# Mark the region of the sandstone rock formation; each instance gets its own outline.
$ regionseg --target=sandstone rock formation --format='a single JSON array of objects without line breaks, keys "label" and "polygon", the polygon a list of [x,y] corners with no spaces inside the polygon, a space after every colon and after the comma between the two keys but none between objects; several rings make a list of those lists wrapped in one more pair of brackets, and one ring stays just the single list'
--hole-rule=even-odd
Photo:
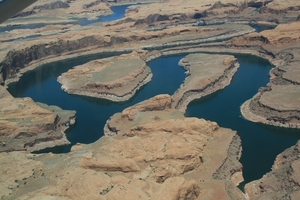
[{"label": "sandstone rock formation", "polygon": [[68,93],[89,96],[107,99],[114,101],[124,101],[130,99],[135,94],[138,89],[151,80],[152,74],[150,69],[142,59],[141,56],[145,55],[147,51],[137,51],[130,54],[125,54],[111,58],[96,60],[92,61],[80,66],[78,66],[72,69],[58,77],[58,80],[62,85],[61,89]]},{"label": "sandstone rock formation", "polygon": [[300,141],[298,141],[297,144],[287,149],[283,152],[277,156],[272,168],[272,171],[263,176],[261,179],[253,181],[247,184],[245,188],[245,192],[249,197],[251,199],[263,200],[264,199],[289,199],[294,200],[299,199],[300,191],[300,186],[299,188],[300,180],[300,162],[299,158],[300,152]]},{"label": "sandstone rock formation", "polygon": [[65,111],[55,106],[50,106],[43,104],[37,104],[29,98],[13,98],[1,85],[0,90],[1,105],[0,114],[0,152],[17,151],[25,150],[34,151],[50,147],[68,144],[70,142],[66,139],[64,131],[75,122],[75,111]]},{"label": "sandstone rock formation", "polygon": [[190,54],[183,58],[179,63],[186,71],[187,76],[184,82],[172,97],[173,101],[173,106],[183,112],[184,112],[188,104],[194,99],[203,97],[216,91],[223,88],[229,84],[239,65],[237,62],[237,59],[232,56],[216,54],[201,54]]},{"label": "sandstone rock formation", "polygon": [[[41,0],[36,2],[16,15],[14,15],[12,20],[8,20],[5,24],[17,23],[21,24],[25,21],[21,19],[27,18],[31,23],[54,23],[66,21],[71,21],[77,18],[95,18],[96,16],[103,15],[111,14],[112,12],[108,5],[104,2],[93,0],[78,0],[74,1],[60,0]],[[46,17],[50,18],[46,20],[42,20]]]},{"label": "sandstone rock formation", "polygon": [[270,82],[265,88],[261,88],[257,94],[250,100],[249,100],[242,105],[241,110],[244,117],[250,120],[278,126],[299,128],[299,107],[298,109],[299,101],[299,87],[298,78],[295,74],[299,71],[299,67],[300,50],[299,46],[300,42],[299,37],[299,30],[300,22],[295,22],[290,24],[280,25],[273,31],[264,31],[260,34],[254,33],[232,41],[236,46],[251,45],[253,49],[255,46],[259,46],[269,53],[273,57],[271,61],[275,66],[270,73]]},{"label": "sandstone rock formation", "polygon": [[[75,112],[70,112],[66,115],[59,108],[43,105],[38,106],[30,99],[14,99],[2,87],[0,92],[2,110],[0,114],[0,138],[1,142],[0,159],[1,170],[0,183],[0,194],[3,199],[232,199],[282,199],[287,198],[296,200],[299,196],[299,177],[298,144],[278,156],[271,172],[259,180],[246,184],[246,196],[235,186],[242,181],[242,167],[238,160],[241,154],[241,141],[234,131],[219,127],[216,123],[194,118],[184,118],[181,112],[171,107],[174,103],[171,97],[167,95],[158,96],[117,113],[108,120],[105,129],[105,136],[92,144],[73,146],[70,153],[58,155],[49,153],[37,155],[15,150],[33,150],[58,145],[57,139],[51,144],[50,140],[63,138],[63,131],[74,117]],[[230,38],[254,31],[251,27],[234,23],[256,23],[276,24],[299,20],[299,1],[295,0],[252,1],[224,0],[217,2],[192,0],[188,1],[174,0],[148,6],[133,6],[127,12],[125,18],[99,27],[93,26],[85,28],[68,25],[64,31],[61,26],[32,31],[36,33],[41,30],[41,37],[27,40],[0,42],[0,80],[1,84],[28,70],[47,62],[105,51],[124,51],[122,50],[173,48],[154,53],[152,57],[187,51],[205,51],[249,53],[269,59],[275,66],[270,73],[270,83],[242,106],[243,115],[250,120],[276,125],[299,127],[299,78],[296,74],[299,70],[299,23],[281,24],[274,30],[251,34],[226,42],[200,45],[196,44]],[[37,16],[32,22],[40,22],[50,13],[58,16],[48,21],[65,22],[65,16],[73,18],[84,17],[92,18],[98,15],[109,12],[107,5],[94,1],[71,1],[51,2],[44,0],[32,10],[20,14],[16,19],[23,20],[25,15]],[[199,27],[198,25],[222,24],[222,25]],[[10,40],[15,36],[7,36]],[[180,45],[196,45],[183,47]],[[235,62],[231,58],[227,62]],[[62,139],[62,144],[68,141]]]},{"label": "sandstone rock formation", "polygon": [[[177,110],[171,108],[171,95],[160,95],[126,109],[122,113],[114,115],[107,123],[114,123],[119,130],[118,135],[103,137],[91,145],[83,145],[77,144],[70,153],[61,155],[49,154],[29,155],[24,152],[0,153],[1,178],[0,190],[3,199],[33,199],[44,198],[67,199],[174,199],[216,199],[220,197],[224,199],[245,199],[241,191],[235,187],[242,179],[241,170],[242,166],[238,161],[241,154],[241,141],[234,131],[219,127],[216,123],[194,118],[186,118]],[[24,163],[24,167],[20,168],[10,169],[10,162]]]},{"label": "sandstone rock formation", "polygon": [[128,30],[127,26],[122,26],[120,30],[116,27],[103,29],[100,33],[95,35],[95,30],[80,30],[70,33],[71,32],[62,33],[58,36],[50,36],[40,37],[35,40],[25,41],[6,42],[1,48],[4,50],[0,53],[3,59],[0,65],[0,74],[3,80],[10,79],[30,68],[40,65],[46,62],[50,62],[55,60],[64,59],[80,55],[89,54],[99,52],[122,50],[146,49],[165,48],[175,46],[194,44],[229,38],[254,31],[251,27],[243,25],[226,25],[221,27],[190,27],[184,26],[172,27],[168,29],[159,31],[147,31],[139,29]]}]

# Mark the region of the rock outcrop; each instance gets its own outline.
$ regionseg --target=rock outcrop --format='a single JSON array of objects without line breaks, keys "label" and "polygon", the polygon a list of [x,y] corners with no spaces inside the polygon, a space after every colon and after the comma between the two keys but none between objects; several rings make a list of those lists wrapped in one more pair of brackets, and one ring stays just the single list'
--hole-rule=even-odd
[{"label": "rock outcrop", "polygon": [[180,110],[184,113],[188,104],[193,100],[207,95],[217,91],[217,90],[222,89],[229,84],[239,65],[236,58],[233,56],[214,54],[201,54],[190,54],[181,60],[180,59],[179,65],[183,67],[186,71],[187,76],[184,82],[172,97],[173,101],[173,107]]},{"label": "rock outcrop", "polygon": [[[76,144],[70,153],[57,155],[53,154],[47,154],[29,155],[23,152],[0,153],[1,177],[0,191],[3,199],[29,199],[40,198],[71,199],[176,199],[216,199],[220,197],[224,199],[245,199],[243,194],[236,186],[242,179],[241,170],[242,166],[238,161],[241,154],[241,146],[240,139],[234,131],[219,127],[216,123],[194,118],[186,118],[177,110],[171,108],[171,95],[160,95],[126,109],[121,113],[114,115],[107,123],[111,125],[112,121],[120,131],[114,136],[106,136],[101,138],[93,144],[87,145]],[[10,169],[10,162],[24,163],[22,168]]]},{"label": "rock outcrop", "polygon": [[75,111],[65,111],[55,106],[50,106],[43,104],[33,102],[30,98],[13,98],[1,85],[0,90],[1,107],[0,112],[0,152],[17,151],[27,150],[28,151],[35,151],[46,148],[68,144],[70,142],[66,139],[64,131],[75,122]]},{"label": "rock outcrop", "polygon": [[299,199],[300,191],[300,170],[299,172],[300,166],[300,161],[299,157],[300,153],[300,141],[298,141],[297,144],[287,149],[283,152],[277,156],[272,168],[272,171],[263,176],[261,179],[253,181],[249,183],[245,186],[245,191],[249,198],[252,199],[262,200],[265,199],[289,199],[294,200]]},{"label": "rock outcrop", "polygon": [[[175,46],[195,44],[229,38],[254,31],[251,27],[243,25],[226,25],[221,27],[190,27],[184,26],[172,27],[168,29],[159,31],[148,31],[135,29],[128,31],[127,27],[122,27],[122,30],[108,28],[101,31],[99,34],[95,35],[95,30],[83,30],[72,33],[62,33],[58,36],[46,36],[39,39],[21,43],[23,42],[18,41],[17,49],[13,49],[10,42],[4,43],[3,49],[8,50],[7,54],[0,64],[0,74],[3,80],[11,79],[28,68],[49,61],[69,58],[71,56],[78,56],[78,54],[84,54],[109,51],[107,48],[110,47],[110,51],[113,51],[123,49],[123,50],[146,49],[165,48]],[[0,53],[4,54],[6,52],[4,51]],[[130,47],[125,49],[124,46]]]},{"label": "rock outcrop", "polygon": [[148,52],[144,51],[137,51],[130,54],[125,54],[111,58],[96,60],[92,61],[80,66],[78,66],[64,73],[58,77],[58,80],[62,85],[61,89],[68,93],[73,94],[102,98],[114,101],[124,101],[130,99],[135,94],[137,90],[151,80],[152,74],[150,69],[142,59],[142,56]]},{"label": "rock outcrop", "polygon": [[241,38],[235,39],[232,41],[235,45],[242,46],[247,44],[253,46],[251,47],[259,46],[272,54],[274,58],[270,61],[276,66],[270,71],[270,81],[266,88],[261,88],[257,94],[251,99],[245,102],[241,107],[241,111],[244,117],[252,121],[273,125],[286,127],[299,128],[300,126],[299,97],[300,93],[299,86],[299,79],[296,75],[300,68],[298,67],[300,63],[300,50],[299,46],[300,42],[299,37],[299,30],[300,22],[295,22],[290,24],[280,25],[273,31],[264,31],[260,34],[254,33],[248,35]]},{"label": "rock outcrop", "polygon": [[[30,151],[66,143],[63,131],[74,119],[74,111],[66,112],[54,107],[41,104],[37,106],[30,98],[16,99],[10,96],[4,89],[0,88],[1,107],[0,112],[0,163],[1,167],[0,186],[1,198],[6,199],[166,199],[285,199],[297,199],[299,195],[299,144],[287,150],[277,157],[272,171],[259,180],[245,185],[246,196],[236,187],[242,180],[242,167],[238,160],[241,154],[241,141],[234,131],[219,127],[216,123],[194,118],[185,118],[181,112],[173,107],[175,102],[169,95],[160,95],[117,113],[108,120],[104,130],[106,135],[94,143],[87,145],[76,144],[68,154],[28,154],[25,150]],[[252,28],[243,25],[222,23],[281,23],[299,20],[299,1],[293,0],[254,1],[224,0],[218,2],[191,0],[189,1],[166,1],[162,4],[158,4],[132,7],[128,11],[124,19],[98,27],[79,28],[55,31],[38,39],[1,43],[0,60],[0,81],[3,85],[7,80],[46,62],[99,52],[129,49],[154,49],[176,47],[220,40],[252,32]],[[299,22],[281,25],[274,30],[251,34],[222,43],[198,45],[199,50],[251,53],[269,59],[275,66],[270,73],[270,82],[267,87],[259,90],[258,94],[242,106],[242,113],[248,119],[269,124],[292,127],[299,127],[299,79],[297,75],[300,58],[299,43]],[[45,10],[54,6],[63,7],[51,11],[52,15],[94,18],[99,12],[108,13],[107,5],[92,1],[67,1],[69,7],[64,3],[44,5],[50,2],[47,0],[41,0],[34,11],[25,12],[19,16],[34,15],[41,19],[31,21],[40,22],[47,16]],[[173,54],[185,51],[181,48],[173,48]],[[226,65],[236,61],[231,57],[223,63]],[[197,27],[212,24],[224,24],[220,26]],[[187,52],[198,47],[183,47]],[[157,54],[164,55],[167,51],[162,50]],[[48,21],[59,21],[59,17]]]},{"label": "rock outcrop", "polygon": [[[26,8],[21,12],[13,16],[14,20],[13,21],[20,24],[24,23],[21,18],[30,16],[31,23],[40,23],[42,22],[39,18],[47,16],[52,16],[47,20],[42,23],[49,23],[59,21],[64,17],[67,22],[69,17],[74,19],[79,18],[95,18],[96,16],[103,15],[111,14],[112,12],[108,5],[104,2],[92,0],[82,0],[70,1],[62,0],[52,1],[42,0],[36,2],[27,8]],[[9,20],[5,23],[7,24],[13,23]]]}]

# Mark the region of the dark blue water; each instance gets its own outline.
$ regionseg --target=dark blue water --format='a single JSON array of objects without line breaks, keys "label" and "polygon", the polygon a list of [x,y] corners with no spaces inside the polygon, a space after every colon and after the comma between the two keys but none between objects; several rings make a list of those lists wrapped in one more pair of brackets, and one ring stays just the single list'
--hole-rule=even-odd
[{"label": "dark blue water", "polygon": [[238,55],[238,59],[240,66],[230,85],[226,87],[222,90],[199,100],[195,100],[189,104],[185,115],[188,117],[197,117],[217,122],[219,126],[229,128],[237,131],[238,135],[241,137],[243,150],[241,160],[240,160],[244,167],[243,170],[243,174],[246,182],[257,179],[270,170],[276,156],[277,155],[287,148],[295,144],[300,138],[300,130],[282,128],[278,128],[248,121],[244,119],[241,115],[239,107],[247,100],[256,94],[259,87],[264,86],[268,83],[269,79],[268,74],[272,66],[265,60],[252,56],[244,56]]},{"label": "dark blue water", "polygon": [[[193,117],[204,118],[208,120],[216,121],[220,126],[230,128],[237,131],[242,140],[243,152],[241,162],[244,167],[243,171],[245,180],[245,183],[258,178],[270,170],[276,156],[287,148],[295,144],[300,137],[300,131],[291,129],[278,128],[250,122],[241,117],[239,108],[241,104],[251,97],[257,92],[258,88],[267,84],[269,79],[267,74],[271,68],[270,64],[265,60],[252,56],[248,56],[236,55],[240,64],[240,67],[233,79],[231,84],[224,89],[200,100],[197,100],[190,103],[185,114],[188,117]],[[152,81],[142,88],[133,98],[126,102],[120,103],[115,103],[105,100],[69,95],[63,92],[60,88],[61,85],[57,82],[57,77],[63,72],[76,65],[81,64],[93,59],[110,56],[106,54],[86,57],[76,59],[48,64],[33,71],[25,73],[18,82],[10,85],[8,90],[14,97],[30,97],[35,101],[42,102],[51,105],[56,105],[64,109],[77,110],[77,123],[67,132],[67,138],[73,144],[78,143],[91,143],[100,138],[103,134],[103,128],[107,119],[115,113],[119,112],[128,107],[158,94],[173,94],[185,77],[183,69],[176,64],[184,55],[160,58],[152,61],[148,63],[154,75]],[[66,152],[70,150],[71,145],[52,149],[50,150],[54,152]]]},{"label": "dark blue water", "polygon": [[[100,56],[96,56],[86,57],[74,60],[56,62],[52,64],[48,64],[33,71],[25,73],[18,82],[9,85],[8,91],[15,97],[31,97],[34,101],[41,102],[51,105],[56,105],[64,109],[77,111],[77,123],[68,131],[67,138],[73,144],[78,142],[83,143],[91,143],[99,139],[103,134],[103,128],[107,119],[115,113],[121,111],[129,106],[150,98],[158,94],[173,94],[180,85],[185,76],[182,68],[178,67],[178,60],[184,56],[167,57],[149,62],[148,64],[151,68],[153,75],[152,81],[143,87],[133,98],[126,102],[120,103],[114,103],[106,100],[102,100],[95,98],[82,97],[74,95],[69,95],[61,90],[61,86],[57,81],[57,77],[63,72],[74,66],[84,63],[90,60],[109,56],[104,54]],[[53,151],[60,152],[65,152],[69,151],[70,146],[57,148]]]}]

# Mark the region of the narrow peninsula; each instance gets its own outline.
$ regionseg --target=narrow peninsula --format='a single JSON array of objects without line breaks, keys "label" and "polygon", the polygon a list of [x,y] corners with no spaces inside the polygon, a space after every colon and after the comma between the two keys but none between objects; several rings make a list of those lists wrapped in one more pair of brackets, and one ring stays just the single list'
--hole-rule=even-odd
[{"label": "narrow peninsula", "polygon": [[123,54],[119,56],[92,61],[80,66],[78,66],[72,69],[58,77],[58,80],[62,85],[61,89],[68,93],[106,99],[113,101],[124,101],[130,99],[136,92],[141,87],[151,80],[152,74],[150,69],[141,57],[147,53],[146,51],[136,51],[129,54]]}]

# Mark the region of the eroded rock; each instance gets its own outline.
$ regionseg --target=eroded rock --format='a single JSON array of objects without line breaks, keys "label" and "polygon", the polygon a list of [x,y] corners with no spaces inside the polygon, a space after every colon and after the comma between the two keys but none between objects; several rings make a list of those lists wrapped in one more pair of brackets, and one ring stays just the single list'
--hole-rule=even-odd
[{"label": "eroded rock", "polygon": [[150,81],[152,76],[151,70],[141,58],[142,55],[146,53],[145,51],[137,51],[130,54],[125,54],[111,58],[95,60],[69,70],[58,77],[58,80],[62,85],[61,89],[68,93],[101,98],[108,99],[114,101],[124,101],[130,99],[135,94],[138,89]]},{"label": "eroded rock", "polygon": [[46,148],[67,144],[70,142],[66,139],[64,131],[71,125],[75,123],[75,111],[65,111],[55,106],[50,106],[43,104],[37,104],[29,98],[13,98],[1,85],[0,90],[1,107],[0,112],[0,139],[1,141],[0,152],[5,151],[10,151],[23,150],[34,151]]},{"label": "eroded rock", "polygon": [[[195,118],[185,118],[181,112],[171,108],[171,95],[160,95],[126,109],[123,116],[131,116],[122,118],[122,114],[112,116],[108,124],[113,122],[120,131],[116,136],[104,136],[94,143],[89,145],[77,144],[69,154],[52,154],[29,155],[24,152],[12,153],[13,157],[9,158],[8,153],[0,153],[6,159],[0,159],[2,171],[6,175],[0,177],[12,177],[4,183],[11,184],[10,188],[0,187],[2,198],[9,199],[32,199],[37,198],[76,199],[171,199],[215,199],[221,197],[225,199],[246,199],[236,185],[240,182],[232,181],[237,172],[241,173],[241,165],[238,161],[241,150],[240,140],[234,131],[219,127],[216,123]],[[9,170],[10,166],[9,162],[14,159],[19,159],[19,163],[31,163],[19,169],[17,173],[13,170]]]},{"label": "eroded rock", "polygon": [[263,176],[261,179],[253,181],[249,183],[245,186],[245,191],[247,195],[248,195],[250,199],[291,199],[299,199],[299,194],[300,189],[299,185],[300,177],[299,169],[300,165],[299,155],[300,155],[299,149],[300,143],[298,140],[297,144],[287,149],[283,152],[277,156],[272,168],[272,171]]},{"label": "eroded rock", "polygon": [[273,59],[270,60],[276,67],[270,71],[270,82],[265,88],[261,88],[253,98],[245,102],[241,107],[241,111],[244,117],[252,121],[278,126],[287,127],[298,128],[300,127],[299,103],[299,81],[296,75],[299,70],[298,66],[300,62],[300,48],[297,46],[300,44],[299,35],[299,22],[293,22],[295,23],[280,25],[272,31],[263,31],[260,35],[267,39],[268,43],[261,41],[250,39],[255,38],[257,34],[250,34],[242,38],[232,40],[232,42],[240,46],[246,45],[244,42],[248,41],[247,45],[255,46],[258,45],[265,49],[273,55]]},{"label": "eroded rock", "polygon": [[185,57],[179,63],[186,71],[187,76],[184,82],[172,97],[173,101],[173,107],[180,110],[180,111],[184,112],[188,104],[194,99],[203,97],[216,91],[223,88],[229,84],[239,65],[237,62],[237,59],[232,56],[215,54],[201,54],[190,54]]}]

